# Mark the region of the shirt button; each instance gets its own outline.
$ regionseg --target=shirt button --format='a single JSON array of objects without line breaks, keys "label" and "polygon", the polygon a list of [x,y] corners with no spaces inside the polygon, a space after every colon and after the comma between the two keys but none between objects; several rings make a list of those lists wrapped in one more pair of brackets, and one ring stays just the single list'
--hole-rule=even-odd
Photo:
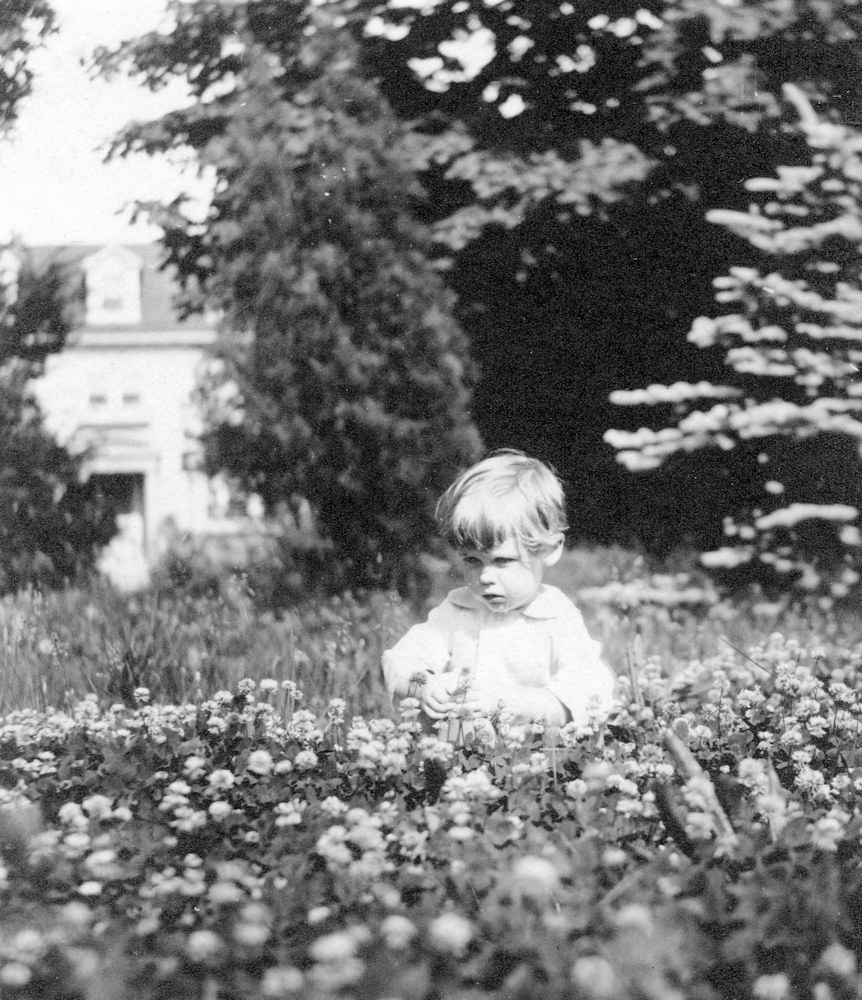
[{"label": "shirt button", "polygon": [[495,618],[498,620],[502,620],[504,617],[504,613],[502,612],[499,612],[495,613]]}]

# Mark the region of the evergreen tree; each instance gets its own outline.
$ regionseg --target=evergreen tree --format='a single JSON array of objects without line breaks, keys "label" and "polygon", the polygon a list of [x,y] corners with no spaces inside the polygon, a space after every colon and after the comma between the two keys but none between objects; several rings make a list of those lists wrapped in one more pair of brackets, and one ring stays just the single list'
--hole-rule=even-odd
[{"label": "evergreen tree", "polygon": [[724,309],[718,316],[698,318],[688,335],[691,343],[723,358],[726,376],[721,382],[677,383],[614,393],[611,401],[624,405],[653,405],[669,409],[674,418],[668,427],[608,432],[605,439],[619,450],[618,459],[631,470],[655,469],[673,456],[709,449],[724,453],[747,482],[746,504],[723,524],[729,545],[703,556],[705,564],[717,567],[760,566],[813,590],[828,581],[834,595],[842,595],[859,580],[862,495],[862,389],[858,375],[862,357],[862,131],[820,119],[801,90],[788,84],[784,92],[799,114],[799,126],[811,152],[808,164],[778,167],[777,176],[750,179],[745,186],[754,199],[747,212],[713,210],[708,221],[732,231],[749,245],[750,265],[733,267],[715,282],[716,300]]},{"label": "evergreen tree", "polygon": [[[185,113],[189,136],[194,135],[200,163],[217,177],[211,210],[201,225],[184,217],[182,203],[156,215],[181,275],[196,279],[199,298],[224,311],[223,373],[210,393],[210,430],[206,436],[211,471],[225,470],[262,497],[271,512],[296,495],[310,502],[321,531],[331,542],[349,584],[398,584],[418,551],[432,541],[434,499],[461,466],[475,457],[481,444],[469,416],[470,369],[465,340],[453,317],[453,298],[428,262],[426,231],[413,219],[413,202],[419,195],[400,145],[403,131],[374,85],[358,71],[354,44],[340,26],[337,7],[305,10],[303,26],[277,54],[260,46],[246,24],[233,39],[236,81],[231,93]],[[134,142],[151,149],[176,140],[176,131],[157,125],[139,131]],[[206,120],[215,122],[208,136],[201,131]]]}]

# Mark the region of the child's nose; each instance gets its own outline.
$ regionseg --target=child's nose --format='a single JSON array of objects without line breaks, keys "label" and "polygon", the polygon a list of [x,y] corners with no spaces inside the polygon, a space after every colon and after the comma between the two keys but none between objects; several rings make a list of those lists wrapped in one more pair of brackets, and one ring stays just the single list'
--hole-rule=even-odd
[{"label": "child's nose", "polygon": [[479,576],[480,582],[492,582],[493,578],[493,567],[489,565],[485,565],[482,569]]}]

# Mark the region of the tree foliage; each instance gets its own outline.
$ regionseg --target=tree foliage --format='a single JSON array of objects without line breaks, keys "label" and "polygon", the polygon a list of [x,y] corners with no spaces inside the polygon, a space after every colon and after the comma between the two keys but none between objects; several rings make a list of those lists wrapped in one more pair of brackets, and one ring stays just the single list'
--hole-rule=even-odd
[{"label": "tree foliage", "polygon": [[[107,542],[114,530],[113,515],[96,500],[91,489],[81,481],[81,459],[72,456],[47,433],[31,390],[31,380],[41,372],[46,356],[62,347],[67,331],[65,276],[59,266],[36,267],[17,245],[0,254],[4,273],[0,278],[0,592],[13,591],[30,584],[58,586],[92,565],[99,545]],[[44,0],[6,0],[0,7],[0,142],[14,126],[21,102],[30,94],[33,72],[30,57],[45,36],[54,29],[54,11]],[[21,266],[7,267],[10,249]]]},{"label": "tree foliage", "polygon": [[[487,446],[517,445],[553,461],[570,484],[570,516],[582,534],[605,540],[637,538],[653,548],[669,548],[689,535],[703,542],[713,536],[713,513],[701,500],[708,493],[712,509],[729,510],[747,497],[747,475],[706,450],[690,463],[668,462],[653,477],[630,478],[616,462],[602,435],[617,419],[608,395],[615,389],[653,382],[715,380],[722,364],[715,352],[699,351],[685,339],[694,318],[711,308],[713,277],[726,271],[741,243],[735,233],[705,220],[710,209],[746,210],[744,179],[805,162],[806,146],[801,130],[782,116],[781,84],[792,81],[827,106],[834,121],[859,120],[862,89],[862,7],[833,0],[635,0],[613,4],[539,0],[413,5],[359,0],[319,6],[336,11],[358,46],[357,72],[374,80],[406,130],[404,147],[427,195],[413,205],[435,235],[434,251],[458,300],[457,313],[481,372],[474,396],[474,416]],[[119,149],[203,148],[226,127],[233,78],[243,70],[242,48],[227,43],[246,31],[269,57],[297,72],[296,54],[313,7],[296,1],[221,4],[205,0],[176,6],[176,27],[169,35],[148,35],[103,63],[129,63],[154,87],[176,72],[188,79],[195,103],[158,123],[129,131]],[[484,59],[466,67],[459,43],[470,36],[485,45]],[[182,253],[191,262],[199,249],[185,241]]]},{"label": "tree foliage", "polygon": [[[221,388],[210,393],[210,430],[206,437],[211,470],[226,470],[261,496],[272,512],[296,495],[310,502],[351,583],[398,583],[405,566],[433,535],[433,499],[463,464],[476,456],[480,442],[469,416],[470,369],[466,342],[452,316],[452,297],[429,264],[425,229],[414,220],[412,203],[420,194],[400,147],[403,130],[372,83],[359,72],[351,39],[339,25],[337,11],[279,4],[269,10],[282,36],[267,48],[257,40],[268,33],[255,4],[244,19],[238,9],[203,5],[182,7],[182,20],[170,39],[151,39],[135,56],[141,68],[186,72],[193,65],[198,102],[177,115],[127,130],[125,143],[151,151],[187,141],[217,180],[211,210],[200,226],[184,215],[182,202],[154,215],[165,228],[165,241],[182,276],[195,280],[199,298],[224,312]],[[193,31],[221,58],[231,37],[233,89],[220,97],[207,96],[205,55],[183,49]]]},{"label": "tree foliage", "polygon": [[614,393],[612,401],[625,405],[653,404],[671,412],[671,424],[660,428],[608,432],[607,440],[619,450],[619,460],[633,471],[659,467],[669,456],[709,449],[741,452],[734,460],[749,473],[749,505],[725,520],[724,531],[731,545],[703,557],[709,566],[765,565],[780,574],[793,574],[809,589],[819,586],[825,569],[835,594],[844,594],[859,578],[862,447],[862,397],[858,375],[862,354],[862,131],[820,119],[803,93],[789,84],[784,90],[796,109],[811,155],[808,164],[778,167],[776,176],[750,179],[745,186],[753,200],[747,212],[712,210],[709,222],[730,229],[751,245],[751,263],[733,267],[714,283],[720,315],[696,319],[688,338],[696,347],[722,354],[726,373],[722,382],[680,383]]},{"label": "tree foliage", "polygon": [[[400,28],[368,42],[368,53],[398,114],[416,123],[419,146],[429,152],[424,176],[436,230],[453,259],[449,273],[482,375],[476,394],[476,419],[488,445],[517,444],[549,455],[572,485],[572,520],[590,535],[608,539],[636,532],[645,543],[666,548],[690,533],[702,541],[711,536],[713,515],[701,500],[708,493],[715,508],[729,509],[746,495],[746,477],[706,453],[687,463],[669,463],[651,477],[630,478],[615,463],[601,436],[618,418],[607,398],[612,390],[651,382],[716,378],[716,355],[693,349],[684,336],[695,317],[710,309],[712,277],[725,271],[740,247],[736,235],[705,221],[710,208],[746,209],[744,179],[806,160],[805,142],[795,124],[782,118],[781,84],[793,81],[827,105],[830,117],[850,122],[859,119],[862,88],[862,9],[832,0],[791,0],[781,3],[672,0],[610,4],[465,0],[458,4],[392,8],[384,17]],[[464,71],[451,40],[484,31],[490,57],[477,73]]]},{"label": "tree foliage", "polygon": [[53,9],[45,0],[5,0],[0,7],[0,140],[13,127],[22,100],[30,93],[33,73],[30,57],[43,38],[53,30],[55,17]]},{"label": "tree foliage", "polygon": [[67,315],[67,280],[62,268],[54,263],[38,269],[20,249],[23,260],[14,285],[5,288],[0,327],[0,592],[15,591],[26,585],[59,586],[92,568],[99,549],[115,533],[114,514],[82,478],[82,456],[73,456],[47,432],[32,390],[32,380],[40,374],[47,355],[62,349],[69,326]]}]

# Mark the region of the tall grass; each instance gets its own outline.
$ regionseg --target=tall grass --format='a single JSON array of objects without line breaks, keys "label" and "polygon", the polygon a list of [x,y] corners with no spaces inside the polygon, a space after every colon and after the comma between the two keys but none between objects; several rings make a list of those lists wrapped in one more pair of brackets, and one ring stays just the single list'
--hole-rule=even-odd
[{"label": "tall grass", "polygon": [[[150,590],[133,597],[120,596],[99,580],[82,589],[45,593],[29,591],[0,599],[0,715],[19,708],[64,708],[90,693],[103,703],[132,702],[136,688],[146,687],[156,701],[188,702],[207,698],[220,689],[233,689],[240,678],[290,680],[300,686],[311,708],[319,708],[334,697],[345,698],[352,714],[379,714],[389,711],[380,668],[382,655],[428,608],[411,608],[394,595],[382,592],[306,601],[279,613],[260,611],[242,577],[232,576],[205,588],[162,581]],[[822,608],[813,600],[766,601],[754,594],[721,598],[683,556],[665,565],[655,565],[634,551],[612,547],[584,547],[568,551],[547,578],[579,604],[592,636],[602,643],[606,660],[620,674],[629,671],[633,657],[657,659],[669,676],[690,663],[719,655],[743,655],[778,631],[812,651],[862,649],[862,627],[856,608]],[[437,602],[458,580],[440,566],[429,603]]]}]

